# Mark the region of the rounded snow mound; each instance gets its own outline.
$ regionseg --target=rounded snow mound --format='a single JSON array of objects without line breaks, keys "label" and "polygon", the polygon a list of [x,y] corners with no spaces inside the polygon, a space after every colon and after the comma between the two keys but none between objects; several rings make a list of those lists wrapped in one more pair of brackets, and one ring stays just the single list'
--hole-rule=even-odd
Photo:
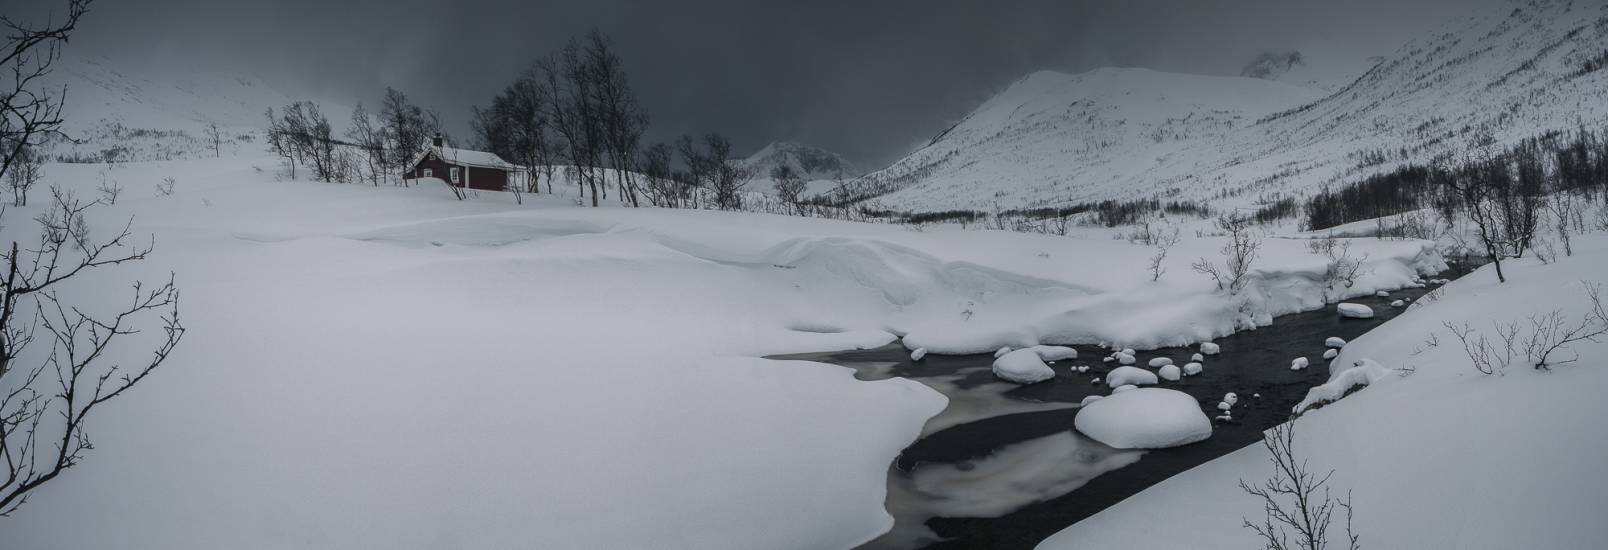
[{"label": "rounded snow mound", "polygon": [[1054,378],[1055,374],[1052,368],[1045,364],[1038,353],[1032,349],[1022,349],[1009,352],[1004,354],[994,361],[992,368],[995,375],[1005,380],[1021,384],[1033,384]]},{"label": "rounded snow mound", "polygon": [[1187,394],[1174,390],[1158,388],[1140,388],[1107,396],[1079,409],[1074,422],[1076,429],[1088,437],[1114,448],[1125,449],[1156,449],[1174,447],[1196,442],[1209,438],[1212,433],[1211,420],[1203,413],[1195,399]]},{"label": "rounded snow mound", "polygon": [[1063,346],[1043,345],[1038,345],[1027,348],[1037,353],[1043,361],[1056,361],[1072,359],[1076,359],[1078,355],[1076,350],[1072,348]]},{"label": "rounded snow mound", "polygon": [[1159,380],[1156,374],[1150,371],[1130,366],[1123,366],[1112,370],[1105,378],[1107,385],[1113,388],[1124,385],[1136,385],[1140,386],[1157,384]]},{"label": "rounded snow mound", "polygon": [[1374,311],[1369,306],[1352,303],[1342,303],[1337,306],[1340,317],[1351,318],[1366,319],[1374,317]]}]

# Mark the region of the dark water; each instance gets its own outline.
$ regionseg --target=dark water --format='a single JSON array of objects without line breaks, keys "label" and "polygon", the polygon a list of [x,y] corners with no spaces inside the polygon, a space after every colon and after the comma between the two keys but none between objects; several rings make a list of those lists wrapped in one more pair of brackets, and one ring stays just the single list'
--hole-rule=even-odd
[{"label": "dark water", "polygon": [[[1077,405],[1085,396],[1109,394],[1109,388],[1091,382],[1119,365],[1100,361],[1111,351],[1094,346],[1075,346],[1080,358],[1054,364],[1057,378],[1025,387],[999,381],[991,374],[992,355],[930,356],[918,363],[909,360],[908,351],[898,344],[876,349],[786,356],[853,367],[864,380],[898,376],[920,381],[951,397],[947,411],[929,421],[921,437],[902,452],[890,469],[887,508],[896,519],[894,530],[862,548],[1030,548],[1056,532],[1180,472],[1261,440],[1263,431],[1286,420],[1308,389],[1329,379],[1324,342],[1330,335],[1352,340],[1406,310],[1388,305],[1401,297],[1416,300],[1432,288],[1399,290],[1387,298],[1361,298],[1348,301],[1374,307],[1375,319],[1340,319],[1333,304],[1321,310],[1278,317],[1272,326],[1220,338],[1221,355],[1206,357],[1204,373],[1158,385],[1192,394],[1210,416],[1218,416],[1217,404],[1228,391],[1239,395],[1230,421],[1217,421],[1210,439],[1181,447],[1141,452],[1113,449],[1078,434],[1072,427]],[[1138,353],[1139,367],[1155,357],[1168,357],[1181,367],[1196,350],[1189,348],[1165,348]],[[1312,366],[1299,372],[1288,369],[1295,357],[1308,357]],[[1069,373],[1069,365],[1090,365],[1089,373]]]}]

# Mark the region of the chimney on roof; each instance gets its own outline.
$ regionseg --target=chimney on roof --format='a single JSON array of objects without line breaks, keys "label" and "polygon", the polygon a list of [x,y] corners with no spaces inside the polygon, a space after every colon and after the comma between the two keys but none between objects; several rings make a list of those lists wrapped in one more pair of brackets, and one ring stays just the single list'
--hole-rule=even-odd
[{"label": "chimney on roof", "polygon": [[434,134],[433,141],[433,146],[438,148],[443,147],[443,136],[438,132]]}]

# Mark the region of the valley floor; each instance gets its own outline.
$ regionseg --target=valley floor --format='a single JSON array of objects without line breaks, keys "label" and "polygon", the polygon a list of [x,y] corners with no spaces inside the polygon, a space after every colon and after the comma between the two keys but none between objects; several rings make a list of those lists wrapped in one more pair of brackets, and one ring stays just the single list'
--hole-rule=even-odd
[{"label": "valley floor", "polygon": [[[879,346],[898,339],[934,353],[961,353],[1043,343],[1105,343],[1142,348],[1204,341],[1323,305],[1325,260],[1299,239],[1266,238],[1249,305],[1223,296],[1188,265],[1200,257],[1216,258],[1221,237],[1185,234],[1156,283],[1145,270],[1153,248],[1113,238],[1110,230],[1082,228],[1069,237],[906,227],[711,211],[575,207],[572,196],[513,198],[492,192],[456,202],[446,190],[276,181],[272,158],[102,165],[50,165],[46,180],[90,197],[102,174],[125,187],[125,198],[90,217],[91,227],[107,232],[133,215],[135,235],[153,234],[158,250],[145,262],[108,269],[63,293],[90,308],[124,298],[128,281],[177,274],[188,335],[170,362],[92,421],[96,447],[84,463],[48,486],[0,529],[0,548],[437,548],[828,548],[853,546],[888,530],[893,520],[883,509],[887,465],[944,405],[944,396],[908,379],[861,382],[847,369],[817,363],[760,359],[763,355]],[[1453,533],[1492,548],[1550,531],[1567,543],[1605,534],[1600,526],[1583,523],[1604,501],[1604,439],[1589,423],[1603,411],[1601,348],[1581,347],[1582,362],[1544,374],[1513,367],[1505,377],[1479,377],[1457,364],[1452,344],[1409,359],[1408,351],[1443,317],[1483,322],[1489,310],[1516,316],[1540,307],[1578,307],[1577,279],[1603,276],[1608,241],[1583,239],[1578,255],[1553,266],[1515,266],[1512,285],[1486,284],[1485,272],[1445,288],[1445,296],[1347,348],[1338,361],[1418,362],[1418,375],[1386,382],[1301,419],[1303,449],[1356,493],[1364,539],[1433,548]],[[1238,518],[1256,510],[1232,485],[1266,470],[1254,448],[1188,472],[1056,536],[1051,547],[1246,546]],[[1368,259],[1348,297],[1403,287],[1445,266],[1428,242],[1355,239],[1352,252]],[[5,214],[4,238],[27,241],[44,196]],[[154,192],[163,176],[177,180],[171,197]],[[146,350],[130,345],[117,357],[141,357]]]}]

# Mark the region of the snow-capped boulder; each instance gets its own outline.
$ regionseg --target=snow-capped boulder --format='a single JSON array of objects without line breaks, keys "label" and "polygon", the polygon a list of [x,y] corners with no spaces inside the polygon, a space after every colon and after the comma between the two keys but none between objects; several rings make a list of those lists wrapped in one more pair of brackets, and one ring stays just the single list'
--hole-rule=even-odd
[{"label": "snow-capped boulder", "polygon": [[1179,446],[1207,439],[1212,435],[1212,422],[1201,410],[1194,398],[1182,392],[1159,388],[1139,388],[1108,396],[1079,409],[1074,421],[1077,430],[1087,436],[1111,447],[1123,449],[1155,449]]},{"label": "snow-capped boulder", "polygon": [[1380,298],[1389,297],[1389,292],[1382,290],[1375,292],[1375,296]]},{"label": "snow-capped boulder", "polygon": [[1027,349],[1032,350],[1038,354],[1042,360],[1049,362],[1078,358],[1077,351],[1073,348],[1061,346],[1039,345]]},{"label": "snow-capped boulder", "polygon": [[1113,388],[1112,393],[1113,395],[1137,389],[1138,387],[1132,384],[1126,384]]},{"label": "snow-capped boulder", "polygon": [[1012,350],[1009,346],[1005,346],[998,349],[994,354],[994,358],[999,358],[1011,352]]},{"label": "snow-capped boulder", "polygon": [[1216,355],[1220,353],[1220,348],[1218,344],[1208,342],[1200,343],[1200,353],[1207,355]]},{"label": "snow-capped boulder", "polygon": [[1100,395],[1088,395],[1080,402],[1080,406],[1085,407],[1094,402],[1104,397]]},{"label": "snow-capped boulder", "polygon": [[1169,364],[1161,367],[1157,373],[1161,379],[1171,381],[1178,381],[1181,377],[1181,369],[1175,365]]},{"label": "snow-capped boulder", "polygon": [[1105,377],[1106,385],[1113,388],[1124,385],[1155,385],[1159,380],[1155,373],[1132,366],[1123,366],[1113,370]]},{"label": "snow-capped boulder", "polygon": [[1299,357],[1291,361],[1290,370],[1303,370],[1309,366],[1309,360],[1305,357]]},{"label": "snow-capped boulder", "polygon": [[1039,355],[1031,349],[1022,349],[1009,352],[996,359],[992,366],[993,373],[1001,379],[1021,384],[1033,384],[1054,378],[1056,373],[1040,359]]},{"label": "snow-capped boulder", "polygon": [[1122,365],[1132,365],[1136,363],[1136,359],[1133,355],[1124,353],[1118,355],[1118,362]]},{"label": "snow-capped boulder", "polygon": [[1125,348],[1120,351],[1121,354],[1130,355],[1136,355],[1136,351],[1132,348]]},{"label": "snow-capped boulder", "polygon": [[910,357],[912,361],[921,361],[926,356],[927,352],[927,348],[918,348],[911,353]]},{"label": "snow-capped boulder", "polygon": [[1106,357],[1102,359],[1102,361],[1108,363],[1113,361],[1116,359],[1113,357]]},{"label": "snow-capped boulder", "polygon": [[1197,375],[1203,371],[1203,367],[1202,363],[1196,362],[1191,362],[1184,365],[1183,370],[1184,375],[1190,376]]},{"label": "snow-capped boulder", "polygon": [[1150,360],[1147,364],[1152,368],[1157,368],[1173,364],[1173,359],[1162,357],[1158,357]]},{"label": "snow-capped boulder", "polygon": [[1339,350],[1330,348],[1323,353],[1323,359],[1327,360],[1331,360],[1335,358],[1338,354]]},{"label": "snow-capped boulder", "polygon": [[1102,383],[1102,379],[1100,377],[1096,377],[1092,379],[1091,383],[1095,385],[1099,385]]},{"label": "snow-capped boulder", "polygon": [[1204,362],[1204,357],[1201,353],[1196,353],[1192,355],[1190,360],[1193,362]]},{"label": "snow-capped boulder", "polygon": [[1347,341],[1338,337],[1330,337],[1325,340],[1325,346],[1331,348],[1343,348],[1347,343]]},{"label": "snow-capped boulder", "polygon": [[1399,299],[1391,302],[1390,306],[1393,308],[1398,308],[1405,307],[1406,303],[1404,300]]},{"label": "snow-capped boulder", "polygon": [[1237,404],[1238,398],[1236,393],[1232,392],[1227,392],[1222,400],[1232,405]]},{"label": "snow-capped boulder", "polygon": [[1224,411],[1229,411],[1232,407],[1231,403],[1226,402],[1220,402],[1217,406],[1218,409]]},{"label": "snow-capped boulder", "polygon": [[1374,311],[1369,306],[1353,303],[1342,303],[1337,306],[1340,317],[1351,318],[1366,319],[1374,317]]}]

